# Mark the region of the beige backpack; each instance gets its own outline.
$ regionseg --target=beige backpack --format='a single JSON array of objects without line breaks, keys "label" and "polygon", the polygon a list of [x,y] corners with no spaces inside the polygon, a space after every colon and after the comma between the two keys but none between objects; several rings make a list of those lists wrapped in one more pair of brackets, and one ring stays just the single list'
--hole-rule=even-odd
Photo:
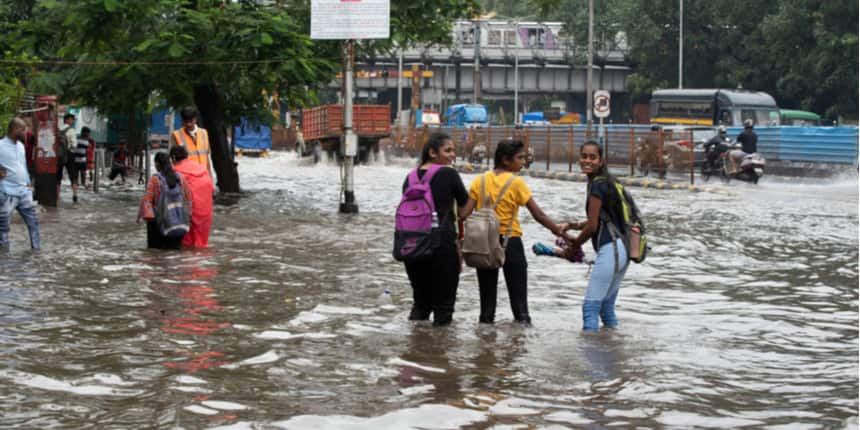
[{"label": "beige backpack", "polygon": [[490,200],[485,189],[486,174],[481,177],[481,208],[466,219],[464,229],[464,240],[462,250],[466,265],[480,269],[494,269],[502,267],[505,261],[505,250],[513,223],[513,217],[508,227],[501,244],[499,240],[500,232],[500,222],[495,210],[507,190],[515,178],[513,174],[505,183],[496,199],[494,205]]}]

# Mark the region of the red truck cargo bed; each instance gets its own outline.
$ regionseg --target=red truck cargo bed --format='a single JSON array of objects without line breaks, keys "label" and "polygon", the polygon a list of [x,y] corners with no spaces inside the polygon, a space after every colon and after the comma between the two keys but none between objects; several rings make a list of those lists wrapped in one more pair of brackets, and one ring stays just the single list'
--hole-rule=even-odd
[{"label": "red truck cargo bed", "polygon": [[[303,136],[306,141],[314,140],[339,138],[342,134],[343,120],[343,105],[331,104],[305,109],[302,113]],[[390,105],[353,105],[353,129],[356,135],[366,138],[379,137],[385,137],[390,135]]]}]

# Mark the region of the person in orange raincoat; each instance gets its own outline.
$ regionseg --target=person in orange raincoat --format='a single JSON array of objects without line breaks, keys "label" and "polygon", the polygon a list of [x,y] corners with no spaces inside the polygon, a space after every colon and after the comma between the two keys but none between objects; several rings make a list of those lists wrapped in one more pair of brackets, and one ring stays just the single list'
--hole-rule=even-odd
[{"label": "person in orange raincoat", "polygon": [[213,201],[214,185],[208,170],[206,167],[188,158],[188,152],[183,146],[175,145],[170,150],[170,158],[174,161],[173,169],[183,176],[190,189],[193,202],[190,229],[183,239],[182,245],[187,247],[204,248],[208,247],[208,242],[213,216]]}]

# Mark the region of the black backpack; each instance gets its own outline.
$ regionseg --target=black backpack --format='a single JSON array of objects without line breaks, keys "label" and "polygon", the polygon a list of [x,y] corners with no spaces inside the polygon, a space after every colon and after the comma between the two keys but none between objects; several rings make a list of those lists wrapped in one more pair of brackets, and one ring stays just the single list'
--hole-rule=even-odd
[{"label": "black backpack", "polygon": [[60,131],[57,137],[57,155],[58,164],[62,166],[66,164],[68,159],[68,147],[69,143],[66,134],[67,127]]}]

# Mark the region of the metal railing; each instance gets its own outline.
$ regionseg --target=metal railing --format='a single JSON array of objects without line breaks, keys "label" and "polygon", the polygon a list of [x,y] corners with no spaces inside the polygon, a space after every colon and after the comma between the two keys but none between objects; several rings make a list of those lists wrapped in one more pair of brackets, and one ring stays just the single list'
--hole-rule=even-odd
[{"label": "metal railing", "polygon": [[703,161],[704,156],[701,152],[701,142],[692,150],[694,139],[692,130],[669,132],[651,130],[650,125],[607,125],[602,134],[596,125],[590,128],[583,125],[556,125],[520,127],[512,126],[496,126],[477,128],[437,127],[394,127],[390,140],[383,142],[385,150],[395,156],[418,156],[429,135],[435,132],[441,132],[450,136],[456,148],[459,161],[476,162],[472,154],[483,146],[485,153],[478,164],[490,166],[498,142],[504,139],[519,139],[523,141],[533,161],[530,169],[573,172],[578,164],[581,145],[590,140],[598,141],[605,149],[605,156],[610,166],[615,169],[624,168],[625,174],[664,177],[670,173],[675,177],[682,175],[693,183],[695,170]]}]

